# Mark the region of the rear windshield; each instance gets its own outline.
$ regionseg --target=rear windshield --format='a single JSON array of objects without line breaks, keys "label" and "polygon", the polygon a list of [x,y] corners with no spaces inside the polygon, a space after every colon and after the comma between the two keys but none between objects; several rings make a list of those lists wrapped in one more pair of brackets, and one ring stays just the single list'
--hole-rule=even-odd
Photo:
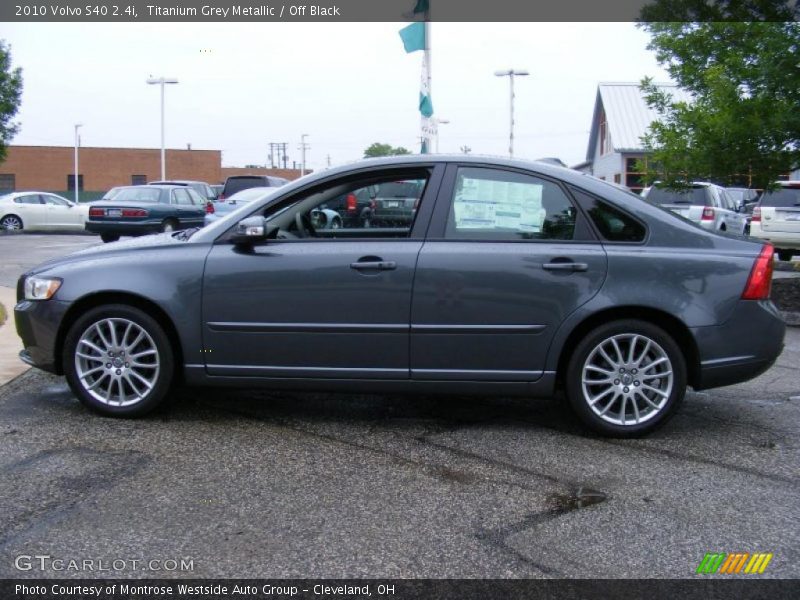
[{"label": "rear windshield", "polygon": [[704,187],[691,188],[687,190],[675,191],[663,188],[653,187],[647,195],[647,201],[660,205],[671,204],[679,204],[707,206],[712,206],[711,200]]},{"label": "rear windshield", "polygon": [[390,182],[388,183],[380,184],[380,189],[378,195],[380,197],[411,198],[418,198],[421,187],[418,182]]},{"label": "rear windshield", "polygon": [[771,192],[765,193],[761,198],[760,203],[762,206],[775,207],[796,207],[800,208],[800,188],[782,188]]},{"label": "rear windshield", "polygon": [[121,189],[117,194],[113,196],[113,200],[117,202],[131,201],[132,202],[159,202],[161,191],[160,189],[148,188],[144,186],[140,186],[135,188],[129,188]]},{"label": "rear windshield", "polygon": [[254,187],[261,187],[270,185],[265,177],[259,176],[243,176],[241,177],[229,178],[226,182],[224,190],[225,196],[229,197],[236,192]]}]

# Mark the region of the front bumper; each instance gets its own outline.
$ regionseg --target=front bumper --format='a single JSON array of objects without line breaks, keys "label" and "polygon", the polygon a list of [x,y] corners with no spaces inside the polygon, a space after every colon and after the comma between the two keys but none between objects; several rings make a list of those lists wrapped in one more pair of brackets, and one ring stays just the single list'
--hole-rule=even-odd
[{"label": "front bumper", "polygon": [[693,385],[695,390],[731,385],[753,379],[771,367],[782,351],[786,325],[771,300],[763,301],[740,300],[737,305],[730,319],[720,326],[697,327],[691,330],[696,342],[700,355],[699,371]]},{"label": "front bumper", "polygon": [[34,301],[22,300],[18,302],[14,308],[14,315],[17,332],[22,340],[24,349],[20,353],[20,359],[26,363],[52,373],[62,374],[59,352],[56,345],[60,326],[71,303],[51,299],[44,301]]}]

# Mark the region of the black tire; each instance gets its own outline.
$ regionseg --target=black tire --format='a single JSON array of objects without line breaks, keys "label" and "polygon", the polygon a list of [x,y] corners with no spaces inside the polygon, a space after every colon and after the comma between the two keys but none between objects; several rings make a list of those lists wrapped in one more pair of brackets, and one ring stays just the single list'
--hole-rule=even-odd
[{"label": "black tire", "polygon": [[[567,399],[578,418],[592,430],[602,435],[613,437],[638,437],[649,433],[664,425],[675,413],[684,398],[687,382],[685,358],[676,342],[661,328],[644,321],[632,319],[609,322],[594,329],[579,342],[569,361],[565,377]],[[609,346],[606,356],[616,362],[609,362],[601,352]],[[585,379],[598,382],[594,385],[584,383]],[[608,372],[605,380],[602,370]],[[595,400],[593,408],[590,398]]]},{"label": "black tire", "polygon": [[177,220],[170,218],[163,220],[160,229],[161,232],[173,232],[178,230],[179,224]]},{"label": "black tire", "polygon": [[793,252],[789,250],[777,250],[777,252],[776,253],[780,261],[790,261],[792,260]]},{"label": "black tire", "polygon": [[20,231],[24,229],[24,225],[22,219],[16,215],[11,214],[9,215],[4,215],[0,221],[0,225],[3,230],[10,231]]},{"label": "black tire", "polygon": [[[175,365],[173,349],[167,336],[157,321],[138,308],[121,304],[111,304],[90,309],[73,323],[66,336],[63,351],[62,365],[68,384],[78,399],[88,408],[103,415],[118,417],[136,417],[148,413],[161,403],[169,392],[173,381]],[[80,344],[81,351],[91,356],[87,359],[76,355],[81,338],[109,351],[103,354],[84,342]],[[138,344],[134,343],[140,331],[146,334]],[[112,319],[116,333],[111,333],[108,319]],[[117,344],[103,345],[102,337]],[[99,367],[99,373],[88,374],[94,367]],[[141,368],[132,365],[141,358]],[[125,341],[130,345],[126,358]],[[141,381],[151,381],[150,389]],[[108,388],[107,399],[100,398]],[[126,330],[129,322],[135,325]],[[83,371],[83,381],[78,369]],[[134,371],[139,374],[139,378],[134,377]],[[140,353],[148,354],[142,358]],[[101,332],[97,331],[98,324]]]},{"label": "black tire", "polygon": [[114,242],[119,240],[120,236],[120,235],[116,234],[106,233],[102,233],[100,237],[101,237],[101,240],[105,243],[109,243]]}]

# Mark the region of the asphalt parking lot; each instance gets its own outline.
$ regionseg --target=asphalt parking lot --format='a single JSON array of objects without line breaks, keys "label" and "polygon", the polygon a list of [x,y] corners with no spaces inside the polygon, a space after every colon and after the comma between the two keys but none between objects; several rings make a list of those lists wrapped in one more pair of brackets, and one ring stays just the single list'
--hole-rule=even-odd
[{"label": "asphalt parking lot", "polygon": [[[800,578],[800,376],[800,328],[788,330],[785,351],[773,368],[753,382],[689,395],[681,410],[665,428],[643,440],[619,441],[593,437],[575,424],[562,401],[491,398],[301,394],[220,390],[179,390],[170,404],[146,419],[124,421],[91,416],[71,394],[63,379],[29,369],[0,390],[0,577],[84,577],[98,574],[84,571],[19,570],[18,556],[43,555],[66,560],[125,560],[126,568],[101,575],[119,577],[467,577],[692,578],[706,552],[767,552],[775,554],[763,577]],[[26,264],[97,240],[86,236],[0,236],[0,286],[12,286]],[[129,561],[191,560],[192,570],[144,571]]]}]

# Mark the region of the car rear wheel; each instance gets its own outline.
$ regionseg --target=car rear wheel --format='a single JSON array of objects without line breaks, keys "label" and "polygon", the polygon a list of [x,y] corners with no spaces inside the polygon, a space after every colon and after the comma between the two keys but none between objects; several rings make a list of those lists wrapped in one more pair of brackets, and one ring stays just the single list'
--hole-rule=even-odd
[{"label": "car rear wheel", "polygon": [[165,219],[162,223],[161,228],[161,232],[173,232],[178,228],[178,224],[176,220],[172,219]]},{"label": "car rear wheel", "polygon": [[782,250],[778,250],[777,255],[780,261],[791,261],[793,255],[792,251]]},{"label": "car rear wheel", "polygon": [[117,304],[93,308],[77,320],[70,328],[65,340],[63,359],[63,369],[71,389],[82,403],[92,410],[108,416],[130,417],[145,414],[157,406],[168,393],[173,379],[174,361],[171,345],[162,327],[151,317],[135,307]]},{"label": "car rear wheel", "polygon": [[687,377],[684,357],[675,341],[660,328],[648,322],[637,320],[620,320],[599,326],[588,334],[578,345],[569,362],[566,375],[566,387],[567,397],[576,415],[591,429],[603,435],[618,437],[633,437],[643,435],[660,427],[674,414],[684,397]]},{"label": "car rear wheel", "polygon": [[116,234],[104,233],[100,235],[101,239],[104,243],[109,243],[114,242],[119,240],[120,236]]},{"label": "car rear wheel", "polygon": [[2,226],[2,229],[11,231],[14,230],[23,230],[23,225],[22,221],[17,215],[5,215],[0,222],[0,226]]}]

